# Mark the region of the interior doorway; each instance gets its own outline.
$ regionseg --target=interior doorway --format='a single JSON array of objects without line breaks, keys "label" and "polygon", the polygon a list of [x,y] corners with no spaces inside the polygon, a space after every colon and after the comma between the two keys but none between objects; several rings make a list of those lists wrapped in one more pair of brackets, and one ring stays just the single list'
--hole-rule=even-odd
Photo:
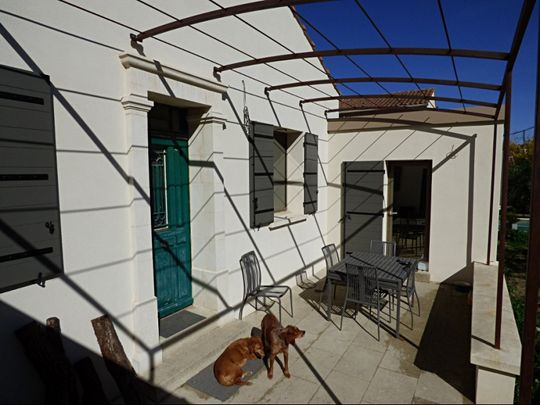
[{"label": "interior doorway", "polygon": [[425,261],[429,261],[429,237],[431,204],[432,160],[423,161],[393,161],[387,162],[388,168],[388,197],[389,205],[387,228],[388,240],[395,240],[397,247],[397,256],[414,258]]}]

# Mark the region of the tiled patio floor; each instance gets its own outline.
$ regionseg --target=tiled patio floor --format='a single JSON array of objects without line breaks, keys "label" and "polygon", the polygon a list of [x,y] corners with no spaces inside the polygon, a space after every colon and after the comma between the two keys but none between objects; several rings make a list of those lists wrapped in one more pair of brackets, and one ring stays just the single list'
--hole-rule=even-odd
[{"label": "tiled patio floor", "polygon": [[[296,346],[289,349],[291,379],[285,378],[276,363],[273,381],[269,380],[264,369],[252,378],[253,385],[241,387],[226,403],[470,403],[474,387],[474,371],[468,363],[468,352],[470,319],[467,295],[451,286],[416,282],[421,304],[421,317],[414,316],[414,328],[410,330],[410,313],[402,308],[401,338],[396,340],[391,329],[381,331],[381,341],[376,340],[377,325],[360,314],[355,320],[345,317],[342,331],[338,330],[339,314],[333,314],[331,322],[326,321],[316,309],[319,295],[313,288],[304,290],[298,287],[294,289],[294,318],[284,315],[283,324],[295,324],[306,331],[304,338],[298,340]],[[239,337],[249,336],[252,327],[259,327],[264,313],[260,311],[246,316],[243,321],[232,321],[221,327],[214,327],[178,342],[164,351],[164,362],[156,371],[157,384],[172,394],[164,403],[174,403],[180,400],[192,403],[214,403],[219,401],[183,384],[192,376],[212,362],[231,341]],[[337,304],[341,298],[338,292]]]}]

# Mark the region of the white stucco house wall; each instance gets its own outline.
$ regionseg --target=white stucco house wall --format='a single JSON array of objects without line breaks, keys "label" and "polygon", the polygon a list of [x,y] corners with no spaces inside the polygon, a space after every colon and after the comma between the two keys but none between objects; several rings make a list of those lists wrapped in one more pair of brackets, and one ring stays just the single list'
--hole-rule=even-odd
[{"label": "white stucco house wall", "polygon": [[[1,402],[33,401],[40,397],[42,388],[13,333],[31,319],[41,322],[54,315],[61,320],[62,334],[74,343],[66,348],[74,362],[87,351],[100,352],[90,321],[106,312],[112,316],[127,354],[139,374],[160,363],[161,359],[153,250],[151,173],[149,167],[149,113],[158,104],[181,110],[188,128],[185,134],[189,159],[189,256],[193,304],[216,314],[217,323],[237,317],[243,291],[239,258],[253,249],[261,261],[264,282],[295,283],[297,272],[324,270],[321,246],[331,243],[342,246],[342,162],[430,160],[433,166],[429,269],[432,281],[443,282],[467,268],[473,260],[485,260],[487,236],[493,126],[484,125],[437,127],[435,131],[410,129],[343,127],[326,119],[325,109],[338,107],[337,101],[299,106],[300,99],[338,94],[333,85],[274,92],[267,98],[264,87],[294,80],[311,80],[328,78],[320,60],[281,62],[274,67],[261,65],[213,76],[214,66],[254,57],[313,49],[309,39],[288,7],[241,16],[267,35],[263,35],[233,16],[173,31],[134,45],[129,34],[169,22],[172,18],[137,1],[0,1],[0,65],[49,76],[52,93],[57,184],[63,272],[40,286],[33,284],[6,289],[0,295],[0,345],[3,353],[0,380],[15,389],[0,393]],[[250,215],[250,144],[244,123],[246,107],[251,121],[266,124],[287,133],[287,210],[275,214],[270,226],[253,227]],[[304,135],[310,133],[318,136],[317,211],[311,215],[304,212]],[[152,2],[178,19],[217,8],[208,1]],[[381,234],[386,237],[388,216],[385,212]],[[218,3],[226,7],[242,1],[222,0]],[[2,142],[0,154],[10,153]],[[492,237],[492,258],[497,241]],[[1,82],[4,92],[11,85]],[[496,235],[496,220],[491,231]]]}]

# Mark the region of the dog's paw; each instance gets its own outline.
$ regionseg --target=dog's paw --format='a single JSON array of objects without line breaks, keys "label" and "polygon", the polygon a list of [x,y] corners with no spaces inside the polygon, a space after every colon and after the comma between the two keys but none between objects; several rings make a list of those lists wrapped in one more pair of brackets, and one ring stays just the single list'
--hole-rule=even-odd
[{"label": "dog's paw", "polygon": [[269,372],[268,371],[267,375],[269,379],[272,379],[273,377],[273,373]]},{"label": "dog's paw", "polygon": [[291,376],[290,372],[289,371],[285,371],[284,374],[286,378],[290,378]]}]

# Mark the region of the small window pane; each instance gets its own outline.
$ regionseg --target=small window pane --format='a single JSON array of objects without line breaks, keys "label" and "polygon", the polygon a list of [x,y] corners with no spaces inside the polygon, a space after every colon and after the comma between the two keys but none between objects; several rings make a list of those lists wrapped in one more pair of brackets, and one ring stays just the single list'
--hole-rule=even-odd
[{"label": "small window pane", "polygon": [[151,153],[151,162],[152,190],[152,203],[153,209],[152,213],[153,229],[162,228],[168,226],[167,197],[166,168],[166,155],[165,150],[153,150]]}]

